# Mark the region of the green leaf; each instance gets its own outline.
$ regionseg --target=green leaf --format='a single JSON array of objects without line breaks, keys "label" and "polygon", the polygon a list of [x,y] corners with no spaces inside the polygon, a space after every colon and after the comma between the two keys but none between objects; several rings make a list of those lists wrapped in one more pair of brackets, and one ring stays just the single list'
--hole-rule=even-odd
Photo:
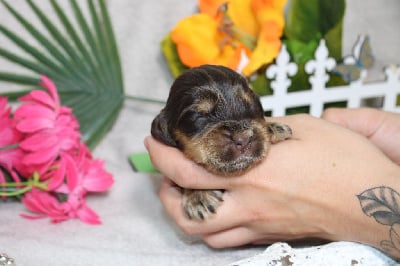
[{"label": "green leaf", "polygon": [[285,44],[292,57],[292,60],[298,64],[304,64],[315,57],[315,51],[318,46],[319,42],[319,37],[318,39],[314,39],[306,43],[300,41],[295,39],[288,40],[284,41]]},{"label": "green leaf", "polygon": [[180,60],[177,51],[176,46],[172,40],[171,35],[169,32],[164,38],[161,42],[161,49],[164,56],[167,62],[169,68],[174,78],[180,75],[184,70],[188,69]]},{"label": "green leaf", "polygon": [[339,0],[335,1],[327,0],[292,0],[286,17],[285,34],[286,39],[291,41],[294,40],[301,42],[305,45],[320,37],[324,38],[331,55],[336,59],[341,59],[342,30],[343,18],[345,10],[345,0]]},{"label": "green leaf", "polygon": [[324,36],[338,24],[343,18],[345,7],[345,0],[339,0],[335,1],[327,0],[292,0],[290,4],[286,19],[285,32],[286,39],[294,39],[302,42],[307,43],[314,39],[319,33]]},{"label": "green leaf", "polygon": [[[0,68],[0,81],[15,83],[28,86],[29,91],[34,84],[37,89],[41,75],[46,75],[54,81],[58,89],[62,103],[72,108],[80,123],[83,139],[90,148],[94,148],[113,125],[126,98],[124,94],[122,69],[116,42],[107,8],[104,0],[87,0],[87,8],[88,12],[84,12],[82,7],[78,5],[76,0],[69,1],[73,16],[69,17],[65,11],[60,7],[56,0],[49,0],[52,7],[60,22],[52,21],[33,0],[27,0],[32,12],[39,20],[42,25],[32,25],[29,19],[6,1],[1,0],[4,7],[15,19],[38,43],[37,48],[23,39],[20,33],[6,27],[0,23],[0,33],[25,53],[16,53],[14,47],[5,47],[0,44],[0,56],[13,63],[21,66],[31,74],[8,73]],[[28,92],[26,91],[2,92],[2,95],[9,96],[11,101]],[[83,14],[90,14],[86,18]]]},{"label": "green leaf", "polygon": [[254,76],[254,78],[250,79],[250,83],[252,90],[260,96],[271,95],[273,92],[271,88],[270,87],[270,80],[268,79],[267,78],[265,74],[265,69],[262,70],[264,71],[258,71],[257,75]]}]

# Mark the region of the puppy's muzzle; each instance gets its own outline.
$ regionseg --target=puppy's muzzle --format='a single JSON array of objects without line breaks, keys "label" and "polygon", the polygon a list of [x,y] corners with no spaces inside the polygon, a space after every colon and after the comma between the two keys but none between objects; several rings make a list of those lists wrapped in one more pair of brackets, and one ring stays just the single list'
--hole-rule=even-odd
[{"label": "puppy's muzzle", "polygon": [[[208,126],[202,133],[189,139],[184,137],[178,141],[185,147],[182,147],[187,153],[190,158],[196,162],[202,165],[211,172],[221,175],[228,175],[235,173],[241,172],[246,170],[256,162],[260,161],[265,155],[267,148],[268,139],[266,130],[267,126],[263,118],[258,120],[225,121]],[[180,133],[176,135],[183,137]]]}]

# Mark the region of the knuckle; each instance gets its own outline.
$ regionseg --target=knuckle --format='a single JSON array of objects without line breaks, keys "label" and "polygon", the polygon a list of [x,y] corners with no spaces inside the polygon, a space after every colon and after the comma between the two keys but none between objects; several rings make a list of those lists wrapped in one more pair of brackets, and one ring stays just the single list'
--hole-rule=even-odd
[{"label": "knuckle", "polygon": [[177,224],[179,227],[186,235],[193,236],[197,234],[198,234],[198,231],[194,228],[196,227],[191,226],[187,223],[188,222],[183,220],[187,218],[184,218],[177,221]]},{"label": "knuckle", "polygon": [[311,115],[304,113],[299,113],[301,114],[296,114],[296,120],[304,121],[310,119],[311,117]]},{"label": "knuckle", "polygon": [[325,109],[322,114],[321,117],[322,118],[326,120],[331,120],[336,117],[337,109],[333,108],[327,108],[329,109]]}]

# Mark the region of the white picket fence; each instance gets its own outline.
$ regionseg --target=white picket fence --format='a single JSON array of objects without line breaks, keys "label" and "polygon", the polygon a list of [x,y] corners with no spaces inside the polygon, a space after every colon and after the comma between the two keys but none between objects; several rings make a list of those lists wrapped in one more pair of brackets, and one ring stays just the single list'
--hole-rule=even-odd
[{"label": "white picket fence", "polygon": [[323,39],[321,40],[315,54],[315,59],[307,62],[305,65],[305,71],[311,75],[309,79],[311,86],[311,90],[307,90],[294,92],[287,92],[291,82],[289,78],[297,73],[298,68],[296,64],[290,61],[290,58],[285,46],[283,45],[274,65],[269,66],[266,71],[266,77],[272,80],[271,85],[274,94],[261,97],[261,102],[265,111],[271,111],[273,116],[281,116],[286,114],[286,109],[291,108],[309,106],[310,114],[318,117],[322,114],[325,104],[336,102],[347,102],[347,108],[361,107],[363,100],[376,98],[382,100],[382,109],[387,111],[400,112],[400,106],[396,106],[396,100],[400,93],[400,68],[397,66],[391,66],[384,69],[386,78],[384,81],[366,83],[363,81],[367,75],[367,70],[363,69],[359,80],[352,82],[347,86],[339,86],[326,88],[326,84],[329,80],[329,76],[326,72],[332,70],[337,63],[334,59],[329,57],[328,50]]}]

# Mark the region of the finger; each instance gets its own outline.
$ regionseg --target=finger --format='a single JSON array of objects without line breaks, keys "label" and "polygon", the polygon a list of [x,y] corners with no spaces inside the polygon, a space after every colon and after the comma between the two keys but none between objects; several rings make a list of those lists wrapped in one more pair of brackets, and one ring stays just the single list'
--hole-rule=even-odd
[{"label": "finger", "polygon": [[[232,198],[229,192],[225,192],[224,195],[222,204],[218,207],[215,214],[213,214],[204,220],[190,219],[188,218],[183,209],[182,202],[182,196],[180,192],[168,179],[164,179],[161,186],[160,193],[160,198],[166,210],[172,218],[182,230],[184,232],[189,235],[204,235],[226,230],[230,228],[236,227],[246,222],[247,217],[239,214],[246,212],[242,208],[242,206],[236,203]],[[238,215],[231,215],[236,214]]]},{"label": "finger", "polygon": [[170,216],[176,221],[180,219],[179,217],[183,217],[184,213],[182,206],[182,194],[179,187],[172,183],[168,178],[164,177],[161,183],[159,194],[160,199],[165,209]]},{"label": "finger", "polygon": [[328,109],[323,113],[322,118],[333,123],[338,124],[351,130],[361,134],[369,138],[371,138],[379,128],[383,121],[385,117],[385,113],[375,109],[367,108],[347,109],[335,108],[331,108],[333,109]]},{"label": "finger", "polygon": [[254,231],[249,229],[245,227],[237,227],[223,231],[217,232],[212,234],[202,235],[201,237],[205,243],[214,248],[225,248],[241,246],[252,243],[257,242],[259,237]]},{"label": "finger", "polygon": [[159,195],[162,203],[165,209],[181,230],[185,233],[189,235],[197,235],[201,232],[207,233],[207,229],[203,228],[202,230],[199,230],[203,225],[202,221],[196,220],[192,220],[187,217],[184,211],[182,204],[182,193],[171,181],[166,178],[164,178],[161,184]]},{"label": "finger", "polygon": [[145,138],[144,142],[150,156],[150,158],[155,168],[181,187],[195,189],[227,189],[229,184],[224,177],[213,175],[197,164],[185,157],[183,153],[177,149],[163,144],[159,142],[150,136]]},{"label": "finger", "polygon": [[281,241],[288,241],[292,240],[301,239],[305,237],[297,237],[287,236],[277,233],[265,233],[255,230],[250,227],[241,226],[218,232],[210,234],[202,235],[201,238],[210,246],[214,248],[225,248],[241,246],[249,244],[259,245],[264,244],[268,244],[275,243]]}]

